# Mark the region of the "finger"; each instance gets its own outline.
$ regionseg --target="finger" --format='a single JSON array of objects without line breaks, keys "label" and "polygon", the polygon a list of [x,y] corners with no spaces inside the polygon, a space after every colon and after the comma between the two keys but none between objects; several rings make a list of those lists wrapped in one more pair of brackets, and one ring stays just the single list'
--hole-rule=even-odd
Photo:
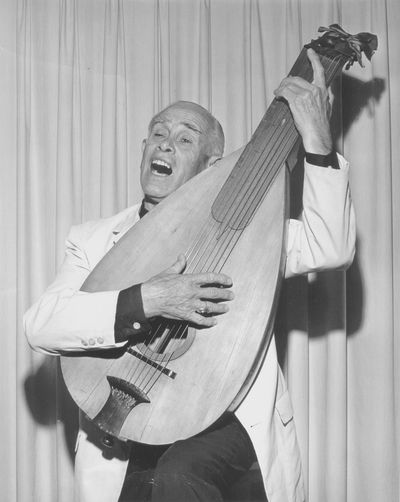
[{"label": "finger", "polygon": [[299,122],[304,121],[306,115],[311,113],[312,109],[315,105],[316,98],[313,92],[318,87],[314,86],[310,88],[301,87],[296,85],[289,85],[282,91],[281,95],[289,106],[293,116],[296,125],[299,129],[300,124]]},{"label": "finger", "polygon": [[181,274],[184,270],[186,266],[186,258],[184,254],[180,254],[178,257],[177,261],[170,267],[163,272],[166,274]]},{"label": "finger", "polygon": [[308,49],[307,54],[312,66],[313,70],[313,84],[314,84],[321,88],[326,88],[325,77],[325,72],[319,57],[316,52],[312,49]]},{"label": "finger", "polygon": [[215,284],[226,287],[232,287],[233,283],[232,279],[228,276],[224,274],[220,273],[210,272],[205,273],[191,275],[193,283],[201,286]]},{"label": "finger", "polygon": [[218,322],[214,317],[208,317],[200,314],[196,312],[195,311],[191,317],[190,321],[195,324],[202,327],[210,327],[214,326],[219,323]]},{"label": "finger", "polygon": [[308,95],[307,93],[312,93],[315,88],[312,84],[300,77],[287,77],[281,82],[280,86],[273,92],[278,99],[283,98],[289,103],[293,102],[300,96],[304,96]]},{"label": "finger", "polygon": [[232,301],[235,297],[234,293],[231,290],[223,288],[201,288],[200,295],[203,300],[224,301]]},{"label": "finger", "polygon": [[333,105],[334,103],[335,97],[331,89],[331,87],[329,87],[328,90],[329,108],[329,118],[331,114],[333,109]]},{"label": "finger", "polygon": [[202,315],[208,315],[221,314],[225,313],[229,311],[229,306],[223,303],[215,303],[207,301],[203,301],[202,300],[200,308],[196,308],[196,312]]},{"label": "finger", "polygon": [[284,83],[274,92],[277,97],[283,97],[288,103],[292,103],[296,101],[299,97],[310,91],[307,89],[311,89],[311,85],[301,79],[297,82],[295,77],[291,77],[289,81],[289,79]]}]

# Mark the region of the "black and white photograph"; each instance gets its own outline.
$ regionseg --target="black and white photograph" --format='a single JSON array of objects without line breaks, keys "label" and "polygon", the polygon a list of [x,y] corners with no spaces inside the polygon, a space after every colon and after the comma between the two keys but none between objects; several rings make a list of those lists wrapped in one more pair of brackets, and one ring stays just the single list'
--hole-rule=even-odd
[{"label": "black and white photograph", "polygon": [[4,0],[0,4],[0,170],[1,238],[0,245],[0,390],[3,466],[0,470],[0,501],[15,502],[400,502],[400,2],[394,0]]}]

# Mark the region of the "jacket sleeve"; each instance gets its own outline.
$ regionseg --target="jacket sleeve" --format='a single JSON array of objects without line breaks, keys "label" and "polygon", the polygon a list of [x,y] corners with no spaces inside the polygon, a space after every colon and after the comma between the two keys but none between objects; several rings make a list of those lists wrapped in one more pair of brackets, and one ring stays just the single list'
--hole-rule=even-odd
[{"label": "jacket sleeve", "polygon": [[24,327],[28,342],[34,350],[50,354],[60,354],[71,351],[79,351],[91,349],[105,349],[118,346],[123,343],[116,343],[114,329],[117,303],[119,291],[111,291],[91,293],[80,291],[82,285],[92,269],[82,244],[81,235],[85,235],[85,224],[72,228],[67,239],[65,257],[59,272],[54,280],[41,297],[26,313],[23,320]]},{"label": "jacket sleeve", "polygon": [[305,163],[303,198],[303,212],[300,220],[291,220],[289,224],[285,277],[332,269],[346,269],[352,262],[355,251],[356,229],[354,212],[352,204],[348,178],[349,167],[347,162],[339,155],[339,169],[325,168]]}]

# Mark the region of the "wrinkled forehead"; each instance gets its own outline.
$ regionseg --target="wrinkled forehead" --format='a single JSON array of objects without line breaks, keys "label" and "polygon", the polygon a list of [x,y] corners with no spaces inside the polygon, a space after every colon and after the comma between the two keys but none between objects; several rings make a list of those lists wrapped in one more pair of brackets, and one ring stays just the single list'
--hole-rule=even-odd
[{"label": "wrinkled forehead", "polygon": [[155,116],[150,123],[149,130],[151,131],[155,124],[164,122],[169,123],[179,123],[205,136],[211,132],[214,124],[212,118],[204,111],[201,108],[186,102],[185,104],[174,104],[165,109]]}]

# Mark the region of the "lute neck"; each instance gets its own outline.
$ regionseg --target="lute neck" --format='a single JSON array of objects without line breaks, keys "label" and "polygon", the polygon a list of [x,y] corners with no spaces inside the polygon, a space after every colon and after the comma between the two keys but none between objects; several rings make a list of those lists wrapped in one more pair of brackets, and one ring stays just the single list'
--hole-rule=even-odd
[{"label": "lute neck", "polygon": [[[296,143],[299,136],[294,124],[288,105],[283,101],[274,99],[239,159],[213,205],[212,212],[214,218],[222,224],[223,228],[242,229],[246,226],[261,202],[274,178],[284,164]],[[313,77],[313,72],[311,64],[307,56],[307,49],[304,47],[288,75],[293,76],[299,76],[311,83]],[[333,59],[320,55],[320,59],[325,71],[327,87],[342,69],[348,58],[340,55]]]}]

